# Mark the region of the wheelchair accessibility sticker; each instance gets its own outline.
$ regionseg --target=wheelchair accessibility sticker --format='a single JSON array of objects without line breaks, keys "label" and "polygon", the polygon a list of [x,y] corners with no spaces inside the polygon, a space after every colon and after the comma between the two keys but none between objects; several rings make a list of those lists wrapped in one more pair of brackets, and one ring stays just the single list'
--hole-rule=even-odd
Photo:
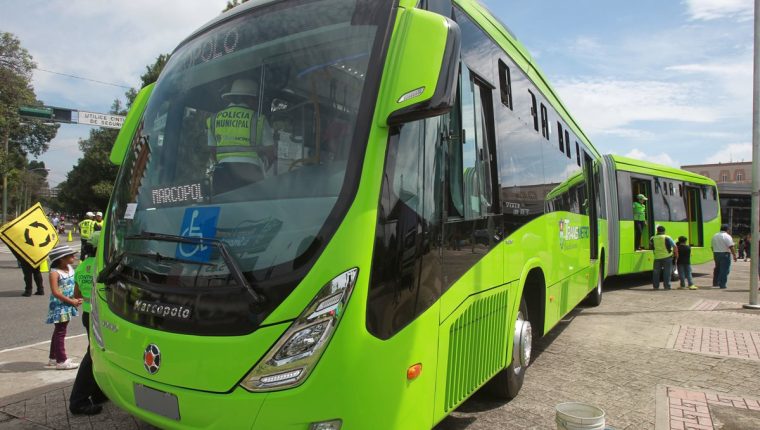
[{"label": "wheelchair accessibility sticker", "polygon": [[[203,238],[212,239],[216,237],[216,229],[220,211],[220,207],[193,207],[185,210],[180,232],[180,236],[201,239]],[[213,246],[202,243],[179,243],[177,246],[176,257],[201,262],[209,262]]]}]

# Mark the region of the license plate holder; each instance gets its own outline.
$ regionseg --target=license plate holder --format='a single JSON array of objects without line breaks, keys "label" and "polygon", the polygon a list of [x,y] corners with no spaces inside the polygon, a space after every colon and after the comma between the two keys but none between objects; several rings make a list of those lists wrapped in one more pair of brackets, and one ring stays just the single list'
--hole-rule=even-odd
[{"label": "license plate holder", "polygon": [[135,383],[134,386],[134,394],[136,406],[143,409],[173,420],[180,420],[178,400],[176,395]]}]

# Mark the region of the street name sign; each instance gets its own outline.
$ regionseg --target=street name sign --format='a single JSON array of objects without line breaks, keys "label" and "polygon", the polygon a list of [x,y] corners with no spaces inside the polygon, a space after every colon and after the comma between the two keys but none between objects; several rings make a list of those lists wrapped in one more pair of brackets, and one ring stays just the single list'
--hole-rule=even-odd
[{"label": "street name sign", "polygon": [[108,128],[119,129],[122,127],[125,117],[123,116],[108,114],[97,113],[82,111],[78,111],[78,123],[87,125],[104,127]]}]

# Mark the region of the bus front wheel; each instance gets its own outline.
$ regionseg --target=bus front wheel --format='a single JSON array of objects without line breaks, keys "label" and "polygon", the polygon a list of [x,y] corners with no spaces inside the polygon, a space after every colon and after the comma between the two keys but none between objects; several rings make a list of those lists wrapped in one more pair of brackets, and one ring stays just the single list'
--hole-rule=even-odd
[{"label": "bus front wheel", "polygon": [[525,373],[530,362],[532,347],[532,331],[531,324],[528,318],[528,313],[526,301],[521,297],[520,307],[516,317],[514,332],[512,354],[512,359],[510,365],[494,376],[486,385],[487,391],[494,397],[503,400],[510,400],[517,396],[522,386]]}]

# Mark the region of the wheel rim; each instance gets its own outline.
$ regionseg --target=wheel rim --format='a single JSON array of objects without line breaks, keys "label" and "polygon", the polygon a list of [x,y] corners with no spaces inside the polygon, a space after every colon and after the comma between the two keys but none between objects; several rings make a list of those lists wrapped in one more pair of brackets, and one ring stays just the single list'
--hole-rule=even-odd
[{"label": "wheel rim", "polygon": [[601,270],[598,277],[597,288],[597,295],[600,296],[601,296],[602,292],[602,283],[603,285],[602,279],[602,275]]},{"label": "wheel rim", "polygon": [[532,329],[530,321],[525,320],[522,311],[519,311],[516,319],[513,346],[513,367],[515,373],[520,373],[523,367],[525,367],[529,364],[532,350]]}]

